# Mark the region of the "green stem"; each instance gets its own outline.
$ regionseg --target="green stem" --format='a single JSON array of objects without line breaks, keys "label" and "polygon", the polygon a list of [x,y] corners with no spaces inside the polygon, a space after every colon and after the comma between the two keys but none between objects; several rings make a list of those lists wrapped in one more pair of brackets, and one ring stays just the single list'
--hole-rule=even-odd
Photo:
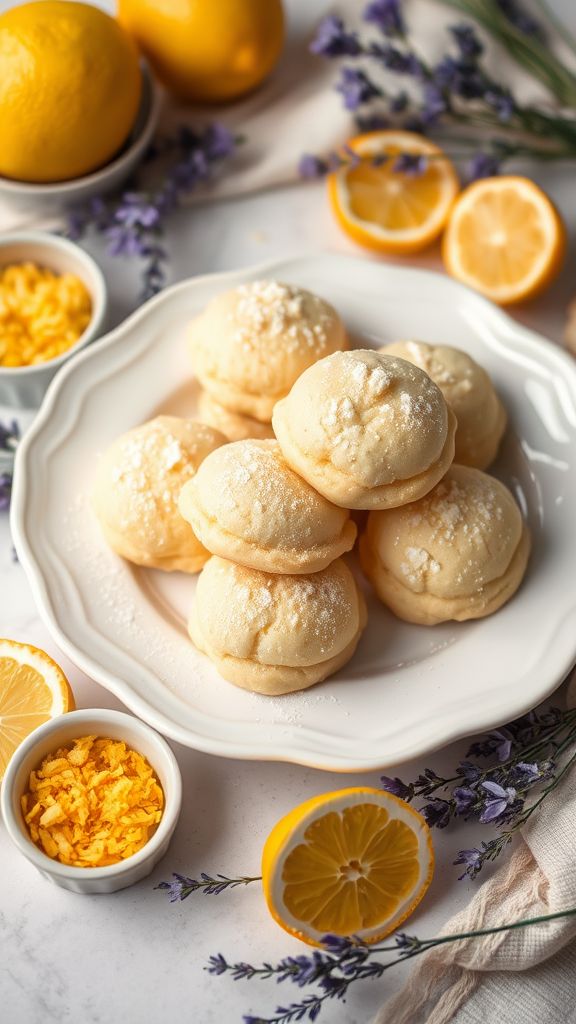
[{"label": "green stem", "polygon": [[[421,940],[421,945],[404,956],[400,956],[398,962],[437,946],[468,939],[519,929],[533,925],[576,915],[576,907],[532,918],[524,919],[508,924],[481,929],[428,939]],[[372,954],[387,952],[398,952],[398,946],[384,946],[380,947],[374,946],[371,950]],[[391,965],[385,965],[385,969],[389,966],[393,966],[397,961],[392,961]]]},{"label": "green stem", "polygon": [[[558,785],[561,780],[567,773],[576,761],[576,752],[574,752],[561,770],[554,778],[550,784],[544,789],[538,798],[522,815],[518,822],[514,825],[514,829],[509,831],[514,831],[525,824],[537,808],[543,801],[549,793],[553,791]],[[569,745],[567,739],[565,746]],[[561,753],[560,749],[557,753]]]}]

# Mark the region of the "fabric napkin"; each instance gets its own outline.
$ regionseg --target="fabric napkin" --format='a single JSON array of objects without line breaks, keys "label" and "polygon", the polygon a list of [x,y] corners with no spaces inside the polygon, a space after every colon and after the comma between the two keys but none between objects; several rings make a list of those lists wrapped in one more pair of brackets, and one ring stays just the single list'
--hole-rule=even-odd
[{"label": "fabric napkin", "polygon": [[[402,990],[384,1004],[372,1024],[532,1024],[574,1024],[576,1020],[576,918],[572,917],[439,947],[419,959]],[[482,884],[468,906],[448,921],[439,935],[476,930],[576,907],[576,767],[545,800],[523,829],[513,852],[489,880]],[[568,707],[576,706],[576,673],[568,693]]]}]

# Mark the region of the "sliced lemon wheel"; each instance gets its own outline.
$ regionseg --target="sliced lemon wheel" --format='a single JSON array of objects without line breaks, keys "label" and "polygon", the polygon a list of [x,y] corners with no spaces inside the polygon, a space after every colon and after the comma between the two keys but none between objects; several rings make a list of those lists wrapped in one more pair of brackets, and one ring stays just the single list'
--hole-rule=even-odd
[{"label": "sliced lemon wheel", "polygon": [[74,709],[75,705],[74,698],[68,682],[60,667],[45,652],[32,646],[7,639],[0,639],[0,779],[2,778],[12,754],[22,741],[37,727],[50,719]]},{"label": "sliced lemon wheel", "polygon": [[376,942],[399,926],[412,912],[427,890],[433,874],[434,856],[430,831],[423,817],[405,802],[382,790],[371,788],[351,788],[318,796],[298,806],[277,823],[267,839],[263,852],[262,867],[263,886],[270,914],[285,930],[312,945],[320,945],[325,935],[358,936],[368,943]]},{"label": "sliced lemon wheel", "polygon": [[558,212],[546,194],[529,179],[515,176],[504,176],[479,180],[464,190],[454,206],[443,240],[443,255],[446,268],[451,275],[499,304],[509,304],[530,298],[542,291],[560,271],[565,251],[565,228]]},{"label": "sliced lemon wheel", "polygon": [[[433,242],[444,228],[459,188],[456,170],[440,148],[416,133],[397,131],[376,131],[356,137],[348,143],[349,147],[363,159],[357,166],[345,166],[332,173],[328,180],[330,201],[337,219],[344,230],[355,241],[371,250],[394,253],[409,253],[419,251]],[[412,174],[395,169],[396,160],[401,153],[425,158],[426,166],[422,173]],[[375,164],[375,158],[385,158],[384,162]]]}]

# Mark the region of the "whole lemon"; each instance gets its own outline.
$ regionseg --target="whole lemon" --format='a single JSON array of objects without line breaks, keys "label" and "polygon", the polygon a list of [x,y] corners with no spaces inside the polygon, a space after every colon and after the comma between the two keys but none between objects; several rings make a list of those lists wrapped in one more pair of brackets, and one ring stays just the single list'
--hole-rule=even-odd
[{"label": "whole lemon", "polygon": [[12,8],[0,17],[0,175],[31,182],[54,182],[77,177],[97,168],[109,160],[125,141],[135,121],[141,94],[141,76],[136,45],[114,18],[89,5],[61,0],[44,0]]},{"label": "whole lemon", "polygon": [[278,59],[284,38],[284,20],[281,0],[118,0],[118,14],[121,22],[132,34],[150,61],[159,77],[171,91],[185,100],[219,102],[235,98],[257,86],[270,72]]}]

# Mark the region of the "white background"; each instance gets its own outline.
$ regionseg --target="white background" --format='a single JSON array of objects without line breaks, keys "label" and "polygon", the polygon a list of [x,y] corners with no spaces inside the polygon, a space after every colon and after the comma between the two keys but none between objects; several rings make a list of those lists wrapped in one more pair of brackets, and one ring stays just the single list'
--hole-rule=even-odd
[{"label": "white background", "polygon": [[[378,773],[362,776],[332,775],[288,765],[238,762],[214,758],[174,745],[184,778],[184,811],[167,857],[150,878],[130,889],[111,896],[85,897],[52,887],[19,856],[0,827],[0,1018],[8,1024],[126,1023],[235,1024],[246,1013],[269,1015],[278,1002],[296,1000],[302,993],[292,986],[212,978],[203,970],[209,954],[221,951],[228,958],[256,963],[303,951],[300,944],[283,933],[268,916],[259,884],[217,896],[192,895],[187,902],[173,906],[154,886],[175,871],[197,876],[199,871],[258,874],[261,846],[273,823],[293,805],[314,794],[347,785],[378,784]],[[180,214],[170,233],[173,281],[200,273],[223,270],[319,248],[354,251],[331,220],[322,184],[296,186],[242,199],[211,204]],[[80,707],[121,707],[118,702],[61,656],[37,616],[22,569],[12,559],[7,517],[0,515],[0,634],[42,646],[59,660],[70,679]],[[409,932],[429,937],[469,899],[478,883],[457,882],[458,869],[450,864],[457,849],[476,844],[489,833],[479,826],[434,833],[439,867],[423,905],[406,926]],[[540,301],[514,311],[518,318],[560,342],[566,305],[576,290],[573,242],[562,276]],[[319,1018],[333,1024],[365,1024],[382,1001],[400,982],[405,968],[397,968],[381,981],[363,983],[345,1004],[330,1004]],[[97,245],[90,248],[101,259],[112,297],[114,321],[119,321],[133,308],[137,285],[135,270],[107,259]],[[532,169],[560,206],[571,230],[576,218],[573,190],[574,167]],[[426,761],[440,771],[448,771],[465,752],[466,744],[460,742]],[[289,14],[313,18],[325,5],[316,0],[287,0]],[[572,0],[555,0],[553,7],[576,27]],[[439,255],[434,250],[411,264],[440,267]],[[426,764],[403,765],[401,777],[413,778]],[[313,140],[303,138],[302,149],[313,149]],[[0,1],[0,11],[13,5]]]}]

